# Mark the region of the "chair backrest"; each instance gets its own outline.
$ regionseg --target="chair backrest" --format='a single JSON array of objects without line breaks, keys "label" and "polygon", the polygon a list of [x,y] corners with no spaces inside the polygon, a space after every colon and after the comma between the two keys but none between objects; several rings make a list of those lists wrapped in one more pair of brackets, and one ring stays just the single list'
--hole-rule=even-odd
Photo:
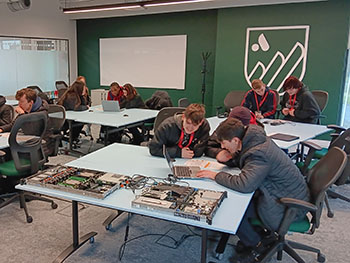
[{"label": "chair backrest", "polygon": [[56,81],[55,84],[56,90],[67,89],[68,87],[68,86],[65,81]]},{"label": "chair backrest", "polygon": [[325,194],[327,190],[339,177],[342,173],[346,165],[347,161],[347,157],[344,151],[337,147],[332,147],[325,156],[321,158],[319,162],[309,171],[307,179],[308,185],[310,192],[311,197],[311,201],[317,208],[316,212],[311,214],[313,215],[312,221],[315,228],[319,227],[322,210],[323,203],[325,198]]},{"label": "chair backrest", "polygon": [[226,109],[226,111],[230,111],[233,107],[241,105],[242,100],[243,100],[245,95],[247,91],[237,90],[232,90],[234,91],[230,91],[226,96],[224,100],[224,104]]},{"label": "chair backrest", "polygon": [[183,97],[185,98],[180,98],[178,101],[178,107],[183,107],[185,108],[190,105],[190,103],[188,99],[188,98]]},{"label": "chair backrest", "polygon": [[[39,170],[39,169],[46,161],[45,155],[42,148],[42,139],[47,127],[47,116],[46,112],[34,112],[36,113],[24,114],[17,117],[15,122],[12,128],[10,133],[9,140],[10,149],[15,166],[17,171],[21,173],[26,172],[33,174]],[[23,161],[24,159],[28,162]]]},{"label": "chair backrest", "polygon": [[51,104],[49,105],[48,114],[48,119],[49,117],[47,129],[50,130],[51,130],[55,133],[60,132],[64,124],[66,118],[66,114],[64,106]]},{"label": "chair backrest", "polygon": [[326,107],[328,103],[328,99],[329,95],[328,92],[320,90],[312,90],[311,92],[313,95],[322,113],[323,111]]},{"label": "chair backrest", "polygon": [[12,121],[15,117],[15,111],[13,106],[5,104],[6,105],[3,105],[5,111],[9,111],[10,115],[10,120],[12,123]]},{"label": "chair backrest", "polygon": [[162,108],[157,115],[154,124],[154,131],[156,131],[159,126],[163,121],[169,117],[170,117],[177,113],[181,113],[186,109],[182,107],[164,107],[166,108]]},{"label": "chair backrest", "polygon": [[37,86],[29,86],[26,88],[29,88],[35,91],[36,91],[37,95],[42,99],[48,102],[49,104],[50,100],[49,97]]},{"label": "chair backrest", "polygon": [[57,94],[58,99],[62,97],[64,93],[69,89],[67,88],[63,88],[58,90],[58,96]]}]

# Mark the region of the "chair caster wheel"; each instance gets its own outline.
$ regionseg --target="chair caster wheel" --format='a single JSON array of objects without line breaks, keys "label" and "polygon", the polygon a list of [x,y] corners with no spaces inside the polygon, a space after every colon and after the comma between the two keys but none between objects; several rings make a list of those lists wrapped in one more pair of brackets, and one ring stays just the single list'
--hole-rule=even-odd
[{"label": "chair caster wheel", "polygon": [[326,259],[325,255],[321,254],[323,253],[318,253],[317,257],[317,261],[322,263],[326,261]]},{"label": "chair caster wheel", "polygon": [[91,244],[94,243],[95,239],[94,241],[94,237],[91,237],[89,240],[90,245]]},{"label": "chair caster wheel", "polygon": [[334,217],[334,213],[332,212],[327,212],[327,217],[332,218]]},{"label": "chair caster wheel", "polygon": [[29,215],[26,219],[27,223],[32,223],[33,222],[33,218],[30,216]]},{"label": "chair caster wheel", "polygon": [[58,205],[56,203],[52,203],[51,205],[52,209],[57,209],[58,207]]},{"label": "chair caster wheel", "polygon": [[109,224],[105,226],[105,228],[108,232],[111,228],[111,224]]},{"label": "chair caster wheel", "polygon": [[216,259],[221,260],[223,257],[223,253],[216,253],[215,258],[218,258]]}]

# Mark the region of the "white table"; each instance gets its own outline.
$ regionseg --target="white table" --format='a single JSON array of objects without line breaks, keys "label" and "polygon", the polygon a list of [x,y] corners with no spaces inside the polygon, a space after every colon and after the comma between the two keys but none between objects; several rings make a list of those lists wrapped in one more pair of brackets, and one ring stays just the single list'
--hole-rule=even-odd
[{"label": "white table", "polygon": [[[239,193],[225,187],[221,186],[215,182],[208,179],[200,179],[198,180],[187,180],[190,186],[207,189],[223,191],[227,191],[228,197],[224,199],[220,207],[214,217],[211,226],[206,223],[178,217],[171,214],[148,210],[138,209],[131,206],[131,201],[136,197],[130,189],[120,189],[116,191],[102,200],[71,193],[39,187],[27,185],[17,185],[16,188],[22,190],[70,200],[72,201],[73,211],[73,245],[68,248],[55,262],[59,262],[67,257],[72,253],[90,238],[97,234],[93,232],[88,234],[79,240],[78,221],[78,214],[77,203],[81,202],[93,205],[149,216],[161,219],[202,228],[202,262],[206,262],[206,235],[208,229],[232,234],[236,233],[238,227],[253,194],[247,194]],[[147,147],[136,146],[124,144],[119,144],[115,143],[94,152],[67,164],[76,167],[99,170],[127,175],[140,174],[153,177],[166,178],[170,171],[165,159],[151,156]],[[238,173],[240,170],[227,168],[232,173]],[[180,158],[177,163],[183,163],[186,161]]]},{"label": "white table", "polygon": [[[136,108],[130,109],[124,109],[119,112],[103,112],[101,105],[92,107],[88,110],[84,111],[66,111],[66,118],[69,122],[71,131],[72,120],[73,121],[84,123],[102,125],[106,126],[104,140],[105,145],[107,145],[108,139],[108,134],[129,128],[138,126],[143,125],[145,121],[153,119],[156,117],[159,111],[155,110],[143,109]],[[72,139],[70,135],[70,149],[71,147],[71,141]],[[114,129],[109,128],[113,127]]]},{"label": "white table", "polygon": [[[272,139],[281,149],[287,150],[292,147],[297,146],[300,142],[311,139],[328,132],[332,130],[323,125],[310,124],[306,123],[295,122],[287,121],[283,124],[274,126],[269,124],[271,120],[265,119],[261,120],[264,124],[264,126],[267,136],[277,133],[282,133],[290,135],[298,136],[300,138],[289,142],[278,140]],[[211,117],[207,119],[211,128],[210,133],[211,135],[222,121],[226,120],[226,118]],[[265,124],[264,122],[269,122]]]},{"label": "white table", "polygon": [[8,148],[9,146],[8,140],[9,134],[10,133],[0,133],[0,149]]},{"label": "white table", "polygon": [[9,105],[14,106],[18,105],[18,101],[16,100],[6,100],[6,104]]}]

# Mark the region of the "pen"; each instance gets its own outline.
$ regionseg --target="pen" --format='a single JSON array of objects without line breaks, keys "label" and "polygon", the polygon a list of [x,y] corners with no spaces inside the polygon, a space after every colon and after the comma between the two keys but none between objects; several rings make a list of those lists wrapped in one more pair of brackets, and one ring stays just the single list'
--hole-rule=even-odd
[{"label": "pen", "polygon": [[208,163],[203,167],[206,168],[210,165],[210,162],[206,162]]}]

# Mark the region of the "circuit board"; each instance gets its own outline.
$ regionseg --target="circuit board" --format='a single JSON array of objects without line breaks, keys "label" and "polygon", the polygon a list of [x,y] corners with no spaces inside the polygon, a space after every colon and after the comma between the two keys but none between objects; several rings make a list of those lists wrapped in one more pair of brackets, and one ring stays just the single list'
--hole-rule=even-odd
[{"label": "circuit board", "polygon": [[29,185],[39,186],[68,192],[87,196],[102,199],[117,189],[125,187],[129,182],[130,177],[123,175],[103,172],[99,171],[63,166],[54,166],[37,173],[25,179],[25,183]]},{"label": "circuit board", "polygon": [[222,203],[223,199],[227,197],[227,192],[216,191],[196,188],[172,184],[160,183],[143,189],[141,194],[137,196],[132,202],[133,207],[158,211],[169,212],[177,216],[198,221],[204,221],[211,225],[214,216],[217,210]]}]

